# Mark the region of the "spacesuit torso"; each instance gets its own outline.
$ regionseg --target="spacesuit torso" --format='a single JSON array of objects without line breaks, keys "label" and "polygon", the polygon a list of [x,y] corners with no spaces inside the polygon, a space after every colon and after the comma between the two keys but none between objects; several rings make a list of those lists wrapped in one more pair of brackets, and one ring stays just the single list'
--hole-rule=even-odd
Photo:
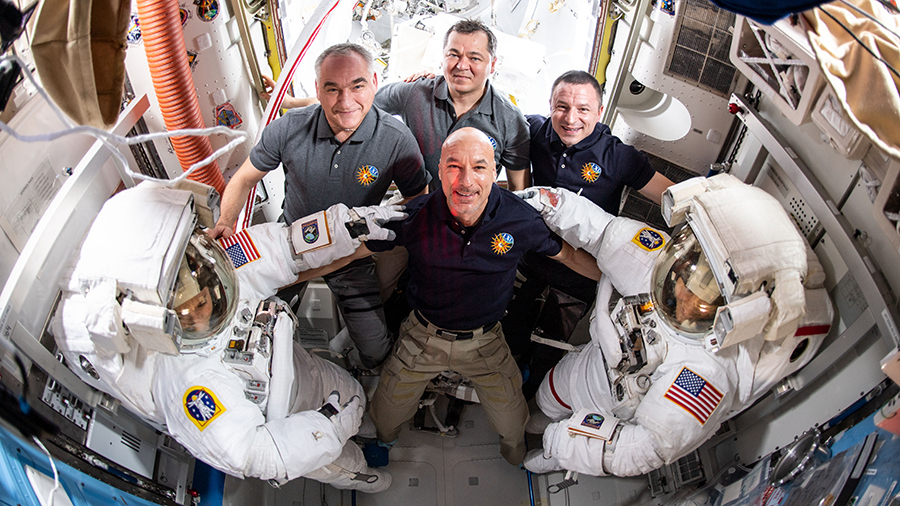
[{"label": "spacesuit torso", "polygon": [[[807,311],[796,334],[775,345],[758,337],[710,352],[701,340],[685,338],[663,322],[649,295],[654,262],[670,239],[667,235],[628,218],[614,218],[582,199],[568,199],[563,208],[544,218],[566,241],[594,255],[604,275],[591,321],[591,342],[565,356],[546,377],[536,397],[543,412],[555,421],[544,432],[544,456],[526,458],[526,467],[537,472],[564,469],[600,476],[610,474],[625,476],[646,473],[690,453],[715,433],[720,424],[746,407],[811,358],[827,332],[832,317],[831,306],[823,288],[806,289]],[[570,434],[569,428],[583,409],[619,420],[610,441]],[[790,356],[797,343],[806,338],[811,339],[802,358],[791,363]],[[614,310],[607,310],[613,287],[622,296]]]},{"label": "spacesuit torso", "polygon": [[[152,227],[135,233],[138,244],[109,254],[109,235],[122,229],[106,223],[135,218],[115,216],[124,212],[142,213],[175,209],[173,216],[182,215],[187,196],[138,188],[112,198],[100,213],[80,252],[80,257],[64,287],[63,297],[52,328],[60,349],[73,371],[89,384],[115,397],[127,408],[169,433],[195,456],[230,475],[283,481],[304,475],[345,489],[370,485],[387,488],[391,481],[364,474],[365,464],[360,448],[346,440],[358,430],[365,401],[364,390],[344,369],[306,352],[293,338],[298,321],[277,299],[269,299],[278,288],[297,280],[300,261],[312,265],[327,254],[307,256],[300,260],[291,251],[291,237],[283,224],[258,224],[219,242],[225,252],[213,254],[211,264],[229,262],[230,281],[239,289],[226,299],[210,292],[230,290],[228,282],[217,281],[201,289],[177,283],[174,296],[189,292],[172,306],[176,312],[189,307],[196,319],[179,317],[185,337],[208,328],[216,333],[207,340],[183,340],[177,353],[154,349],[152,338],[162,334],[140,337],[138,329],[151,329],[160,319],[148,317],[173,310],[157,305],[126,304],[132,293],[142,292],[145,301],[156,295],[141,287],[146,278],[152,288],[168,264],[157,255],[185,256],[181,266],[191,264],[191,250],[218,250],[203,233],[191,235],[188,253],[171,251],[186,227],[175,220],[163,219],[157,232]],[[321,234],[333,237],[342,221],[321,215]],[[337,404],[336,393],[342,402],[352,401],[342,410],[316,410],[328,401]],[[198,278],[210,274],[192,266],[177,275]],[[145,269],[133,257],[147,258]],[[131,265],[107,265],[127,259]],[[216,323],[215,314],[228,315]],[[106,254],[103,263],[93,259]],[[160,338],[161,347],[172,346]]]}]

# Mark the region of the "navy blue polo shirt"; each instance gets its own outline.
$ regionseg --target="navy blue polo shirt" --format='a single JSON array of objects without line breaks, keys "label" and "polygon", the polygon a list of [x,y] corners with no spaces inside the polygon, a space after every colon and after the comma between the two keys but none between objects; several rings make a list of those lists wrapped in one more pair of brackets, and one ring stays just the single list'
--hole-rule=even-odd
[{"label": "navy blue polo shirt", "polygon": [[646,156],[633,147],[624,143],[612,134],[608,126],[598,123],[591,134],[572,147],[566,148],[553,128],[550,119],[539,115],[528,115],[527,119],[530,127],[531,139],[530,147],[533,185],[565,188],[575,192],[582,190],[581,194],[613,215],[618,215],[622,192],[625,185],[637,190],[642,189],[654,176],[655,170],[650,166]]},{"label": "navy blue polo shirt", "polygon": [[407,293],[410,306],[421,312],[426,319],[442,328],[454,330],[474,329],[501,319],[512,296],[517,264],[526,251],[555,257],[562,249],[562,240],[548,229],[538,212],[512,193],[493,184],[481,223],[466,229],[452,216],[443,192],[439,191],[417,198],[407,204],[408,220],[385,225],[397,233],[395,241],[367,241],[366,246],[373,251],[383,251],[399,245],[405,246],[409,253],[408,268],[410,275]]}]

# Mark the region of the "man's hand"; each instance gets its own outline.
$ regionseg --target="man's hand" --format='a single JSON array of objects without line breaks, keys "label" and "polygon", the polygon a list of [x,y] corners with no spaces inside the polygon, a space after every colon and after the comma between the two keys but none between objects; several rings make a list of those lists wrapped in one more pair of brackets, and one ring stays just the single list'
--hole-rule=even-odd
[{"label": "man's hand", "polygon": [[542,214],[549,209],[556,209],[561,203],[563,199],[562,193],[558,188],[542,187],[530,187],[528,189],[514,192],[514,194],[520,197]]},{"label": "man's hand", "polygon": [[212,239],[217,240],[221,238],[226,238],[231,236],[235,233],[232,227],[225,225],[217,224],[214,228],[206,230],[207,235],[209,235]]},{"label": "man's hand", "polygon": [[425,78],[430,79],[435,77],[437,75],[433,72],[429,71],[420,71],[404,78],[402,82],[413,82],[421,78]]},{"label": "man's hand", "polygon": [[385,240],[389,241],[396,238],[396,234],[391,230],[381,227],[386,223],[392,221],[398,221],[406,219],[408,216],[404,211],[406,207],[398,205],[393,205],[389,206],[379,206],[355,207],[351,209],[351,219],[354,213],[361,219],[365,220],[365,224],[368,231],[357,236],[359,240],[364,242],[368,240]]},{"label": "man's hand", "polygon": [[261,98],[268,102],[271,97],[271,92],[274,91],[276,84],[274,80],[268,76],[264,75],[260,75],[263,81],[264,87],[264,91],[258,94]]}]

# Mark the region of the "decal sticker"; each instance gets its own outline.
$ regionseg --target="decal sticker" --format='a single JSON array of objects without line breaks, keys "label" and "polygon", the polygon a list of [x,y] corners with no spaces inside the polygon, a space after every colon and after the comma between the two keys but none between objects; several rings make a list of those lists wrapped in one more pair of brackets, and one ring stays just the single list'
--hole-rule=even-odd
[{"label": "decal sticker", "polygon": [[491,249],[495,254],[502,255],[510,251],[514,244],[514,239],[512,235],[508,233],[499,233],[492,238],[491,245]]},{"label": "decal sticker", "polygon": [[141,32],[139,19],[137,15],[131,15],[131,19],[129,25],[126,35],[126,40],[128,44],[136,45],[140,43],[142,39],[142,34]]},{"label": "decal sticker", "polygon": [[205,387],[199,386],[195,386],[188,389],[184,395],[183,402],[185,413],[198,429],[202,431],[214,420],[227,410],[218,400],[213,392]]},{"label": "decal sticker", "polygon": [[303,239],[306,243],[311,244],[318,240],[319,236],[319,231],[318,220],[315,220],[307,222],[301,224],[302,229]]},{"label": "decal sticker", "polygon": [[604,418],[602,415],[595,413],[590,413],[585,415],[583,419],[580,423],[583,426],[594,429],[599,429],[604,422]]},{"label": "decal sticker", "polygon": [[[758,506],[779,506],[783,504],[787,498],[787,496],[782,488],[778,488],[768,485],[761,496],[755,503]],[[830,502],[827,498],[822,500],[822,504],[828,504]],[[830,495],[833,502],[834,497]]]},{"label": "decal sticker", "polygon": [[218,125],[226,126],[233,129],[241,125],[242,123],[242,118],[230,103],[226,102],[217,106],[215,112],[216,121]]},{"label": "decal sticker", "polygon": [[197,14],[200,19],[205,22],[211,22],[218,16],[219,10],[219,4],[218,0],[194,0],[193,4],[197,5]]},{"label": "decal sticker", "polygon": [[189,66],[191,69],[193,71],[198,61],[198,55],[197,51],[187,50],[187,55]]},{"label": "decal sticker", "polygon": [[653,0],[652,4],[656,6],[663,12],[671,16],[675,16],[675,9],[674,0]]},{"label": "decal sticker", "polygon": [[188,22],[191,18],[192,14],[186,7],[184,3],[179,6],[179,10],[181,26],[184,27]]},{"label": "decal sticker", "polygon": [[357,182],[364,186],[368,186],[377,180],[379,173],[378,169],[375,167],[370,165],[366,165],[359,168],[356,173],[356,178]]},{"label": "decal sticker", "polygon": [[251,238],[244,230],[227,238],[219,239],[219,243],[225,250],[235,269],[237,269],[260,258],[260,255]]},{"label": "decal sticker", "polygon": [[310,216],[305,217],[303,222],[299,223],[300,231],[291,233],[291,243],[293,247],[294,254],[297,255],[310,251],[325,247],[330,246],[332,243],[329,231],[328,219],[325,211],[320,211]]},{"label": "decal sticker", "polygon": [[701,377],[685,366],[663,396],[684,409],[698,420],[701,424],[705,424],[709,417],[716,409],[723,397],[722,393]]},{"label": "decal sticker", "polygon": [[646,251],[655,251],[663,247],[665,243],[664,237],[657,231],[651,228],[646,227],[643,228],[633,237],[632,242],[636,244]]},{"label": "decal sticker", "polygon": [[587,162],[582,168],[581,175],[584,180],[591,183],[595,182],[599,177],[602,171],[602,170],[598,164],[591,162]]}]

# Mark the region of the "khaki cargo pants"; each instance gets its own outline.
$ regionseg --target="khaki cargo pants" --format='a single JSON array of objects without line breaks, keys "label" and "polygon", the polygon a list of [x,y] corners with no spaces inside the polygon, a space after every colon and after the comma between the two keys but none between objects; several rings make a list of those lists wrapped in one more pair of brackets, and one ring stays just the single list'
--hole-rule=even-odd
[{"label": "khaki cargo pants", "polygon": [[452,341],[438,335],[433,327],[422,323],[412,314],[401,326],[400,336],[391,354],[384,364],[378,385],[371,402],[370,413],[381,441],[390,442],[398,438],[401,426],[415,414],[419,401],[429,381],[443,371],[452,370],[463,375],[471,380],[492,427],[500,436],[501,454],[510,464],[519,465],[525,455],[524,427],[528,418],[528,409],[521,390],[522,382],[521,375],[506,343],[499,322],[483,333],[479,328],[472,339]]}]

